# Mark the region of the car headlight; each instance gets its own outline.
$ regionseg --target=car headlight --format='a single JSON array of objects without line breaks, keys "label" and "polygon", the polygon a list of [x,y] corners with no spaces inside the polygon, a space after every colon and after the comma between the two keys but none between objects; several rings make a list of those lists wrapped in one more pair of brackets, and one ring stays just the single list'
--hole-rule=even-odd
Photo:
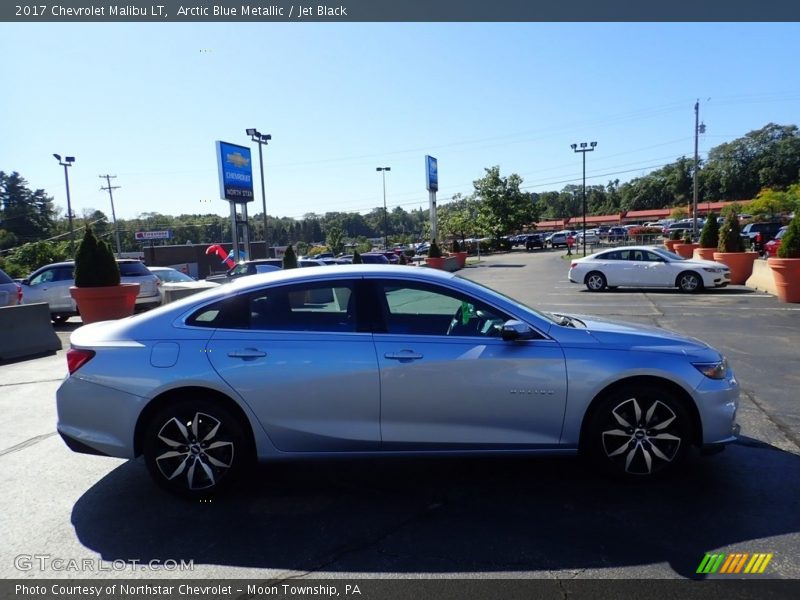
[{"label": "car headlight", "polygon": [[711,363],[692,363],[695,368],[708,378],[719,380],[726,378],[728,366],[726,358],[722,357],[720,361]]},{"label": "car headlight", "polygon": [[723,273],[729,270],[730,269],[725,268],[709,267],[704,267],[703,270],[707,272],[714,273]]}]

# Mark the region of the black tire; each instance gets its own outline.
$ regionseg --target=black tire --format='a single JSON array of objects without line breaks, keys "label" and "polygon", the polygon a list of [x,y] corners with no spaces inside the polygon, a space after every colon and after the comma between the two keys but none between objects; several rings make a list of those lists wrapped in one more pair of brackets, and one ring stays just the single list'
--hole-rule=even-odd
[{"label": "black tire", "polygon": [[688,414],[680,400],[667,390],[645,385],[634,385],[618,389],[601,400],[591,413],[582,446],[582,450],[590,461],[612,475],[637,479],[647,479],[667,472],[677,467],[685,459],[691,443],[691,425]]},{"label": "black tire", "polygon": [[70,317],[70,315],[60,314],[55,314],[51,315],[51,320],[52,320],[54,324],[62,324],[66,322]]},{"label": "black tire", "polygon": [[676,280],[676,285],[682,293],[696,293],[702,291],[704,287],[702,279],[698,274],[691,271],[686,271],[679,275]]},{"label": "black tire", "polygon": [[607,286],[607,281],[604,275],[598,271],[592,271],[586,275],[584,282],[588,290],[592,292],[599,292],[604,290]]},{"label": "black tire", "polygon": [[249,462],[251,453],[243,427],[239,420],[217,401],[203,396],[194,398],[182,398],[174,400],[157,412],[146,428],[143,443],[143,453],[148,470],[158,485],[175,494],[190,497],[207,497],[228,486],[241,472]]}]

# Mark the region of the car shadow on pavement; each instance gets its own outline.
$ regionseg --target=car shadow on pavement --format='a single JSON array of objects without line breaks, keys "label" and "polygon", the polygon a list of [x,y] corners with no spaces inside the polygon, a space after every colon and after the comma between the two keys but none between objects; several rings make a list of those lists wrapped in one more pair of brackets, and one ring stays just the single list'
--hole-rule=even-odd
[{"label": "car shadow on pavement", "polygon": [[[676,288],[647,288],[625,287],[616,287],[612,288],[608,288],[598,293],[607,294],[638,294],[643,293],[657,295],[673,295],[690,296],[699,294],[704,295],[733,296],[744,295],[769,295],[753,289],[742,287],[707,288],[693,294],[688,294]],[[588,294],[595,294],[599,292],[592,292],[584,287],[578,291]]]},{"label": "car shadow on pavement", "polygon": [[764,539],[800,531],[797,484],[800,479],[800,457],[765,444],[743,442],[716,456],[693,459],[682,473],[649,483],[620,482],[593,473],[573,458],[537,459],[526,458],[339,460],[262,465],[240,487],[214,498],[187,502],[161,491],[150,481],[141,460],[125,462],[84,493],[73,507],[72,522],[81,543],[108,561],[192,560],[195,564],[283,570],[380,573],[484,573],[602,569],[652,566],[660,577],[699,577],[695,572],[706,552],[731,546],[730,551],[774,552]]}]

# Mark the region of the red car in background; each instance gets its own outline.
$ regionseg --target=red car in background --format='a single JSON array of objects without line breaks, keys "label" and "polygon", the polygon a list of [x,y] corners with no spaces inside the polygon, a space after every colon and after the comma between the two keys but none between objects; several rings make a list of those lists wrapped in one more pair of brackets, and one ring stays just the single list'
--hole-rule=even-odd
[{"label": "red car in background", "polygon": [[779,248],[781,244],[781,239],[785,234],[788,228],[787,226],[782,226],[776,235],[775,238],[767,242],[763,246],[763,252],[766,257],[776,257]]}]

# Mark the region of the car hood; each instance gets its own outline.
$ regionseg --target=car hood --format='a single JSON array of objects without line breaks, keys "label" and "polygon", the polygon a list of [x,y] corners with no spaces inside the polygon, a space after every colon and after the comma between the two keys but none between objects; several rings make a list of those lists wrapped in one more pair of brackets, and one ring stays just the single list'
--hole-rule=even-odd
[{"label": "car hood", "polygon": [[630,323],[593,316],[581,315],[568,315],[584,324],[584,328],[577,324],[575,328],[564,328],[565,329],[585,336],[587,334],[598,343],[609,347],[679,353],[707,358],[709,352],[713,352],[718,357],[717,351],[701,340],[657,327]]},{"label": "car hood", "polygon": [[723,268],[728,269],[727,265],[722,263],[708,260],[700,259],[693,259],[687,259],[683,261],[675,261],[675,263],[684,266],[688,267],[709,268]]}]

